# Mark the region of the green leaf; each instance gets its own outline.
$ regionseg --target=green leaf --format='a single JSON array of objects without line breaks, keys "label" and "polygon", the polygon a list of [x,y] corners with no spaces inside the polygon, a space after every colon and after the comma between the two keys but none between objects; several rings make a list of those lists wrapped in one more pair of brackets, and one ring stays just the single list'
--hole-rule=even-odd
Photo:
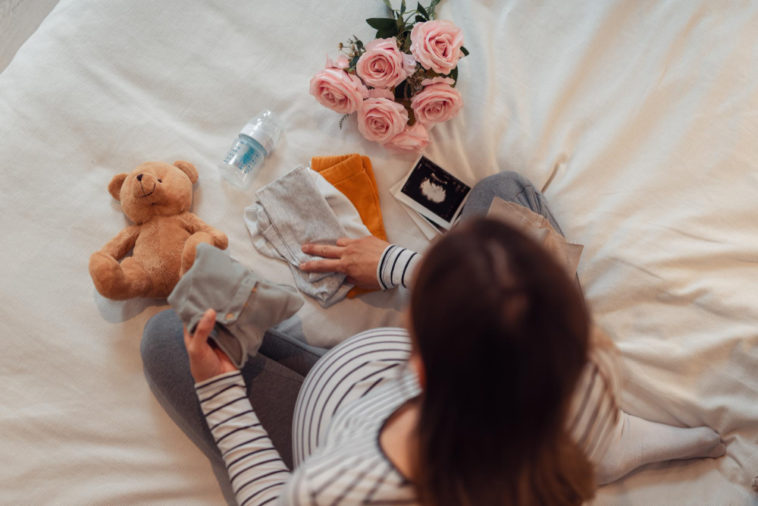
[{"label": "green leaf", "polygon": [[396,36],[397,34],[396,28],[392,28],[394,29],[386,30],[379,30],[377,31],[375,36],[377,39],[390,38]]},{"label": "green leaf", "polygon": [[432,0],[427,9],[428,14],[430,19],[434,19],[436,15],[435,10],[436,10],[436,6],[439,4],[440,0]]},{"label": "green leaf", "polygon": [[401,102],[405,97],[407,85],[407,81],[403,81],[399,84],[398,84],[394,90],[394,95],[397,102]]},{"label": "green leaf", "polygon": [[457,84],[458,76],[458,68],[457,66],[450,72],[449,77],[453,79],[456,82],[452,85],[454,86]]},{"label": "green leaf", "polygon": [[405,29],[405,22],[402,16],[398,15],[398,18],[396,24],[397,30],[397,34],[401,34]]},{"label": "green leaf", "polygon": [[417,12],[418,12],[420,16],[417,16],[417,22],[419,17],[427,18],[424,20],[428,20],[429,16],[425,8],[419,2],[417,6]]},{"label": "green leaf", "polygon": [[463,56],[468,56],[470,54],[468,50],[464,47],[462,45],[461,50],[461,52],[465,55]]},{"label": "green leaf", "polygon": [[406,12],[406,0],[402,0],[401,2],[401,6],[400,13],[403,14]]},{"label": "green leaf", "polygon": [[378,30],[396,30],[396,20],[392,18],[369,18],[365,20],[370,26]]},{"label": "green leaf", "polygon": [[395,19],[385,18],[370,18],[366,20],[369,25],[377,29],[376,38],[387,38],[392,37],[398,34],[398,27]]},{"label": "green leaf", "polygon": [[405,53],[410,53],[410,49],[411,41],[409,37],[405,39],[404,39],[401,46],[398,46],[400,50]]},{"label": "green leaf", "polygon": [[383,0],[385,5],[391,13],[394,11],[391,4],[390,0]]}]

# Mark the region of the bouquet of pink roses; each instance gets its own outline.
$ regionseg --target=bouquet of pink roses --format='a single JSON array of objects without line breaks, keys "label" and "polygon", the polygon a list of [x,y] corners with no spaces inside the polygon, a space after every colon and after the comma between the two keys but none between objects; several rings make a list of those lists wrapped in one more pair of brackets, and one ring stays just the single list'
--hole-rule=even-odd
[{"label": "bouquet of pink roses", "polygon": [[403,0],[399,10],[393,10],[389,0],[383,0],[391,14],[391,18],[370,18],[365,21],[376,30],[376,39],[366,44],[354,36],[345,44],[339,43],[340,53],[335,62],[328,57],[326,68],[310,79],[310,93],[324,106],[347,116],[356,112],[359,132],[367,139],[379,143],[388,148],[404,151],[420,151],[429,143],[428,131],[437,123],[444,122],[456,115],[463,105],[461,95],[456,89],[459,59],[469,53],[463,46],[462,30],[449,21],[435,20],[435,9],[440,0],[432,0],[427,8],[418,3],[416,10],[407,10]]}]

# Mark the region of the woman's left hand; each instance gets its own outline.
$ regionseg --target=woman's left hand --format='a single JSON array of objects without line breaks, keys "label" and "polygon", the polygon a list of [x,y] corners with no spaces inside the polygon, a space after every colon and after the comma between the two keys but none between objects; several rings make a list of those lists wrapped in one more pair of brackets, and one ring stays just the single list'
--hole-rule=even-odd
[{"label": "woman's left hand", "polygon": [[216,312],[212,309],[208,309],[197,325],[194,334],[190,335],[185,326],[184,329],[184,342],[189,357],[191,373],[196,383],[198,383],[225,373],[236,371],[236,367],[222,350],[211,346],[208,342],[208,338],[214,326],[216,318]]},{"label": "woman's left hand", "polygon": [[315,273],[334,272],[345,273],[348,281],[359,287],[374,290],[381,288],[377,276],[377,269],[383,253],[390,243],[373,236],[366,236],[361,238],[353,239],[345,237],[337,240],[336,245],[318,244],[309,243],[302,245],[302,251],[307,254],[323,258],[302,263],[299,266],[302,271]]}]

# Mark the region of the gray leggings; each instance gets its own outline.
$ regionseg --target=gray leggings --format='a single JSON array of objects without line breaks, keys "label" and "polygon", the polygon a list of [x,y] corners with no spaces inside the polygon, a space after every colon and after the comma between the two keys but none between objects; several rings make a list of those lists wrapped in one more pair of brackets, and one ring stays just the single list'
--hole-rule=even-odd
[{"label": "gray leggings", "polygon": [[535,189],[531,182],[516,172],[508,171],[498,173],[483,179],[473,187],[461,213],[461,220],[474,216],[480,216],[486,214],[492,202],[495,197],[519,204],[545,217],[556,231],[562,235],[562,230],[553,216],[548,206],[544,195]]},{"label": "gray leggings", "polygon": [[[144,371],[149,385],[157,399],[174,421],[207,456],[227,501],[234,505],[234,496],[223,461],[207,426],[196,396],[183,339],[182,321],[169,309],[155,315],[145,326],[141,346]],[[292,457],[291,437],[293,410],[300,387],[307,372],[325,351],[299,344],[293,339],[270,330],[265,337],[259,353],[248,361],[242,370],[249,396],[258,416],[284,461],[291,467]],[[520,204],[544,216],[558,232],[562,232],[550,211],[543,195],[536,190],[530,182],[515,172],[502,172],[486,178],[475,185],[462,212],[462,220],[486,213],[494,197]]]}]

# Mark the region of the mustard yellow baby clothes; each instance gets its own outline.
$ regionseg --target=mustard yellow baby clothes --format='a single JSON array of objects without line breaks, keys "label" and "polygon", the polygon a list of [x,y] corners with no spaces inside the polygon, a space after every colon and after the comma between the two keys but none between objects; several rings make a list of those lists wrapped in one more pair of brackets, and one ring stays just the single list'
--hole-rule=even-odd
[{"label": "mustard yellow baby clothes", "polygon": [[387,240],[386,234],[383,223],[378,191],[369,157],[356,154],[346,154],[348,155],[312,157],[311,162],[311,169],[319,173],[329,182],[345,195],[346,195],[356,208],[363,222],[373,235],[383,240]]},{"label": "mustard yellow baby clothes", "polygon": [[[360,215],[361,219],[372,235],[386,241],[387,237],[383,223],[378,191],[370,159],[359,154],[347,154],[345,155],[313,157],[311,161],[311,169],[319,173],[330,183],[347,197],[353,204]],[[372,291],[355,287],[347,295],[348,299]]]}]

